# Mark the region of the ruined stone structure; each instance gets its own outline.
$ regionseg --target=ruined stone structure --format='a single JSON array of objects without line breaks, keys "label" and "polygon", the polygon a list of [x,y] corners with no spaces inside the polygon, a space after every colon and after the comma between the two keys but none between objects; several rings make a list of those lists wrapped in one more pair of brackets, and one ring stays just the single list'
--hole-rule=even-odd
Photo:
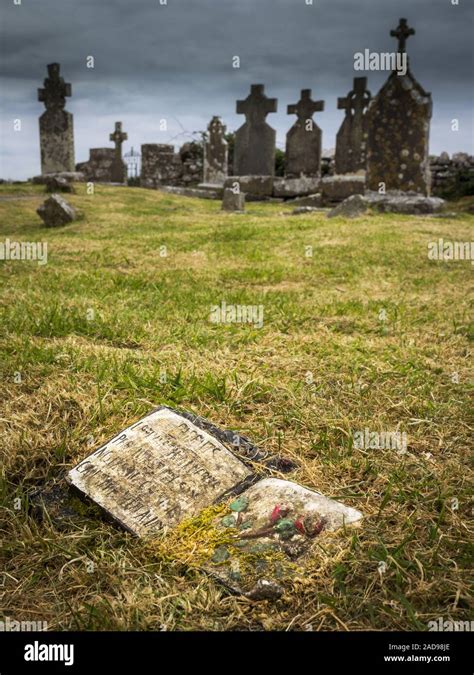
[{"label": "ruined stone structure", "polygon": [[199,184],[202,180],[203,166],[201,145],[191,142],[183,145],[178,153],[175,153],[173,145],[163,144],[145,144],[141,146],[141,175],[140,182],[143,187],[156,188],[164,185],[173,186],[190,186]]},{"label": "ruined stone structure", "polygon": [[204,172],[203,182],[207,184],[213,184],[222,185],[228,174],[228,145],[225,136],[226,126],[223,125],[219,117],[214,116],[211,120],[208,126],[208,135],[204,144],[204,159],[203,174]]},{"label": "ruined stone structure", "polygon": [[60,64],[54,63],[47,66],[48,76],[44,81],[44,88],[38,90],[38,100],[45,104],[46,110],[39,118],[41,161],[41,174],[60,172],[73,172],[75,167],[74,151],[73,120],[73,115],[65,110],[66,97],[70,97],[72,93],[70,83],[65,83],[60,74]]},{"label": "ruined stone structure", "polygon": [[[400,75],[394,70],[369,107],[367,114],[368,142],[367,165],[367,187],[371,190],[378,190],[382,187],[387,190],[414,191],[426,195],[430,193],[430,178],[428,153],[430,122],[432,111],[431,95],[424,90],[407,67],[406,75]],[[414,30],[408,27],[405,19],[401,19],[397,30],[390,33],[399,39],[399,53],[405,53],[406,38],[414,34]]]},{"label": "ruined stone structure", "polygon": [[300,100],[297,104],[288,105],[287,114],[297,114],[297,120],[288,132],[286,140],[286,175],[290,177],[311,176],[320,176],[321,172],[322,131],[314,122],[313,116],[315,112],[324,110],[324,101],[312,101],[310,89],[303,89]]},{"label": "ruined stone structure", "polygon": [[237,176],[250,175],[274,175],[275,165],[275,153],[276,131],[266,123],[265,119],[269,113],[277,111],[277,98],[270,99],[264,93],[264,85],[254,83],[251,87],[250,95],[244,100],[237,101],[236,113],[245,115],[246,121],[237,131],[235,137],[234,161],[233,172]]},{"label": "ruined stone structure", "polygon": [[372,96],[367,89],[367,78],[363,77],[354,78],[353,88],[345,98],[338,98],[338,109],[345,109],[345,117],[337,134],[336,139],[335,166],[337,174],[352,174],[366,169],[367,127],[366,110]]},{"label": "ruined stone structure", "polygon": [[88,161],[76,164],[76,170],[84,174],[86,181],[91,182],[113,182],[112,171],[116,155],[114,148],[93,148],[89,150],[90,155]]}]

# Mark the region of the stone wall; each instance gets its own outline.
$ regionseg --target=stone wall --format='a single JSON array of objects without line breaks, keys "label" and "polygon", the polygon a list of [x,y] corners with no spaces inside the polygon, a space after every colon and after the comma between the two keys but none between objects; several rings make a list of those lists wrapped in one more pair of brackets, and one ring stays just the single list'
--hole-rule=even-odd
[{"label": "stone wall", "polygon": [[453,154],[451,158],[448,153],[444,152],[439,156],[430,156],[431,188],[432,195],[448,198],[453,198],[465,196],[469,194],[474,194],[474,157],[465,153],[459,153]]},{"label": "stone wall", "polygon": [[115,150],[112,148],[92,148],[89,152],[90,154],[88,162],[78,163],[76,166],[76,171],[83,173],[87,181],[96,182],[112,182],[112,176],[111,170],[115,155]]},{"label": "stone wall", "polygon": [[190,186],[197,185],[202,182],[203,170],[203,150],[200,144],[193,142],[183,145],[176,154],[173,145],[161,144],[145,144],[141,146],[141,183],[142,187],[156,188],[162,185],[173,186]]}]

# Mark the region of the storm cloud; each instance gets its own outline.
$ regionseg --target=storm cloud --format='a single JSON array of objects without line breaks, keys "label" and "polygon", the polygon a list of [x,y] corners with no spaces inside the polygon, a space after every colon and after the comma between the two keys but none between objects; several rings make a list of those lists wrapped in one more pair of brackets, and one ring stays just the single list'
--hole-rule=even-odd
[{"label": "storm cloud", "polygon": [[[147,142],[181,144],[206,127],[212,115],[221,115],[229,130],[234,130],[244,121],[235,112],[235,100],[246,97],[251,83],[264,83],[267,95],[278,98],[278,113],[269,115],[267,120],[277,131],[277,144],[284,148],[285,134],[295,118],[286,114],[286,105],[297,102],[301,88],[311,88],[314,100],[325,99],[325,111],[314,117],[323,132],[323,147],[332,148],[344,112],[337,110],[337,98],[350,91],[353,77],[365,74],[354,70],[354,53],[367,49],[386,52],[396,50],[396,42],[389,34],[403,15],[417,33],[407,41],[411,70],[425,89],[432,92],[434,105],[430,149],[432,153],[464,151],[473,152],[472,120],[473,54],[472,42],[473,8],[464,0],[457,5],[447,0],[314,0],[234,0],[167,0],[167,5],[154,0],[22,0],[19,6],[10,1],[2,10],[1,120],[2,124],[0,176],[21,179],[40,173],[38,117],[45,108],[37,100],[37,91],[46,76],[46,64],[58,61],[64,79],[72,84],[73,95],[66,108],[74,114],[76,162],[87,160],[90,147],[112,146],[108,139],[116,120],[121,120],[129,138],[124,151]],[[367,72],[369,89],[375,94],[387,77],[387,73]],[[86,68],[87,56],[94,56],[95,68]],[[451,120],[459,119],[459,131],[451,131]],[[167,119],[168,129],[160,132],[159,120]],[[21,119],[21,131],[14,131],[13,120]],[[233,58],[239,56],[240,68],[233,68]]]}]

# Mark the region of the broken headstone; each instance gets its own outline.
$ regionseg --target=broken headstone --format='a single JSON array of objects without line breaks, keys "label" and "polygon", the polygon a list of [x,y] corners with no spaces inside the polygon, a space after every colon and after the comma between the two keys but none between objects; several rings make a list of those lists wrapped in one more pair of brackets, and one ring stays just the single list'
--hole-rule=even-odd
[{"label": "broken headstone", "polygon": [[241,192],[236,193],[232,188],[225,188],[224,190],[222,206],[222,210],[226,211],[243,212],[245,209],[245,194]]},{"label": "broken headstone", "polygon": [[37,213],[43,221],[46,227],[57,227],[65,225],[71,222],[77,218],[76,210],[62,197],[58,194],[53,194],[37,209]]}]

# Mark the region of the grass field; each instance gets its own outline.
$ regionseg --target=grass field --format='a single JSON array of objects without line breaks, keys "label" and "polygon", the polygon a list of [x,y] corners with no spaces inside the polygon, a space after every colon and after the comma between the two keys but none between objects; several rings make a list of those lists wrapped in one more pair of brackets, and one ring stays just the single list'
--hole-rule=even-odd
[{"label": "grass field", "polygon": [[[48,242],[48,265],[28,261],[0,261],[0,387],[1,525],[0,614],[19,620],[42,620],[53,629],[211,630],[426,630],[428,621],[442,617],[455,620],[472,620],[469,590],[473,509],[468,457],[473,441],[468,399],[472,388],[470,301],[474,268],[469,261],[444,262],[427,259],[428,242],[438,240],[472,241],[474,217],[466,214],[445,218],[370,215],[356,220],[326,219],[324,213],[294,216],[285,204],[248,203],[246,215],[223,214],[217,202],[185,198],[140,189],[97,186],[95,195],[87,195],[83,184],[69,200],[84,213],[81,220],[61,229],[43,229],[35,211],[45,197],[40,186],[0,186],[0,240]],[[93,448],[161,403],[183,408],[250,437],[256,444],[294,459],[299,467],[288,477],[364,512],[362,527],[319,539],[311,569],[275,604],[234,597],[197,569],[174,557],[166,543],[154,555],[147,544],[88,514],[79,523],[60,529],[52,522],[36,520],[28,510],[28,494],[58,478]],[[263,326],[211,323],[210,307],[221,303],[264,306]],[[407,452],[354,448],[353,433],[366,428],[372,431],[398,431],[407,433]]]}]

